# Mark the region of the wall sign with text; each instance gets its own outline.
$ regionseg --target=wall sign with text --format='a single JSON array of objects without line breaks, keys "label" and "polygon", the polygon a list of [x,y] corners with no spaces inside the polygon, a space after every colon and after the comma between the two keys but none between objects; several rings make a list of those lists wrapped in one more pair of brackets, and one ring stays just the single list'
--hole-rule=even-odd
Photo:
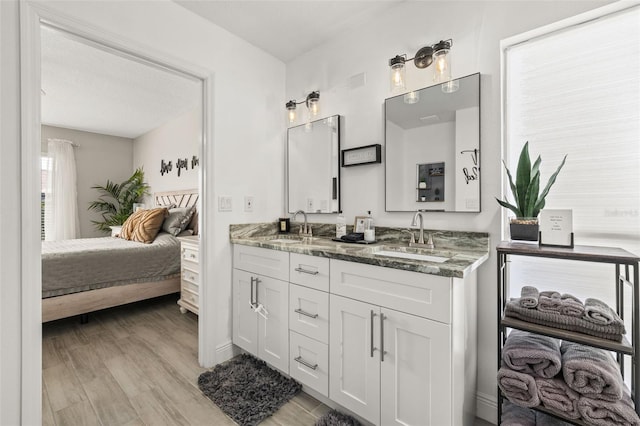
[{"label": "wall sign with text", "polygon": [[376,163],[381,163],[381,144],[374,144],[371,145],[342,150],[342,167]]},{"label": "wall sign with text", "polygon": [[572,209],[544,209],[540,211],[539,222],[539,245],[569,247],[573,247],[574,245],[572,222]]}]

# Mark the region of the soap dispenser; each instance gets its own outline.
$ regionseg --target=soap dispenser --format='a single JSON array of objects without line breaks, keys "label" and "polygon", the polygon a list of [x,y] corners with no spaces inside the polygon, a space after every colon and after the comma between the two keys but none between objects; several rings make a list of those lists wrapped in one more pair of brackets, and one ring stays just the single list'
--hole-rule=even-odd
[{"label": "soap dispenser", "polygon": [[364,237],[364,241],[369,242],[375,242],[375,230],[374,221],[371,215],[371,211],[368,211],[368,215],[366,219],[365,218]]},{"label": "soap dispenser", "polygon": [[338,217],[337,215],[336,224],[336,239],[340,239],[342,236],[346,235],[346,221],[345,216],[344,216],[342,211],[340,211]]}]

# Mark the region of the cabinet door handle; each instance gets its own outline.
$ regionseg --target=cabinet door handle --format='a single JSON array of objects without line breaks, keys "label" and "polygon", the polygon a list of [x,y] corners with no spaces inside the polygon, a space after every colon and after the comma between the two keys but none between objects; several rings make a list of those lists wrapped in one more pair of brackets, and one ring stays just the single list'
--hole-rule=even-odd
[{"label": "cabinet door handle", "polygon": [[294,312],[300,314],[314,319],[318,317],[318,314],[311,314],[300,309],[295,309]]},{"label": "cabinet door handle", "polygon": [[312,271],[304,269],[305,268],[297,267],[299,268],[295,268],[295,271],[302,273],[304,273],[312,275],[316,275],[320,272],[316,271]]},{"label": "cabinet door handle", "polygon": [[370,312],[370,330],[371,328],[370,335],[370,357],[372,357],[373,359],[375,349],[374,344],[374,318],[377,314],[372,310]]},{"label": "cabinet door handle", "polygon": [[384,362],[384,356],[386,352],[384,349],[384,323],[385,317],[383,313],[381,313],[380,316],[380,337],[381,343],[380,341],[381,346],[380,351],[380,358],[381,362]]},{"label": "cabinet door handle", "polygon": [[257,276],[255,279],[255,306],[257,307],[259,304],[258,296],[259,294],[259,290],[258,285],[260,282],[260,280]]},{"label": "cabinet door handle", "polygon": [[254,303],[254,282],[255,278],[254,277],[250,277],[250,304],[251,308],[254,308],[255,304]]},{"label": "cabinet door handle", "polygon": [[316,370],[318,366],[318,364],[315,364],[313,365],[304,360],[301,356],[297,356],[299,357],[294,358],[295,361],[313,370]]}]

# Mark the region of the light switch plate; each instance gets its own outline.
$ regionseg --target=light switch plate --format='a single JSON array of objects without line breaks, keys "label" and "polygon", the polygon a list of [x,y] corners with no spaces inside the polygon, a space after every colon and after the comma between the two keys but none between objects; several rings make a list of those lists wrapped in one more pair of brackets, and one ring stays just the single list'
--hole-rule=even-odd
[{"label": "light switch plate", "polygon": [[247,212],[253,212],[254,206],[254,197],[252,196],[245,196],[244,201],[244,211]]},{"label": "light switch plate", "polygon": [[232,197],[228,196],[219,196],[218,199],[218,211],[221,212],[228,212],[232,211]]}]

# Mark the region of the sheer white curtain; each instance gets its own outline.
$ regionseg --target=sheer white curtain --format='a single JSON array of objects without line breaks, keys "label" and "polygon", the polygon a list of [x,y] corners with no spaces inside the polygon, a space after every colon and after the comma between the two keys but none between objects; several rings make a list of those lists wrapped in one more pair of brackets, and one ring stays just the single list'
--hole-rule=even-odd
[{"label": "sheer white curtain", "polygon": [[47,191],[45,195],[45,241],[51,241],[79,238],[79,225],[77,199],[77,183],[76,166],[73,142],[61,139],[48,139],[48,148],[47,155],[50,159],[50,168],[47,181]]}]

